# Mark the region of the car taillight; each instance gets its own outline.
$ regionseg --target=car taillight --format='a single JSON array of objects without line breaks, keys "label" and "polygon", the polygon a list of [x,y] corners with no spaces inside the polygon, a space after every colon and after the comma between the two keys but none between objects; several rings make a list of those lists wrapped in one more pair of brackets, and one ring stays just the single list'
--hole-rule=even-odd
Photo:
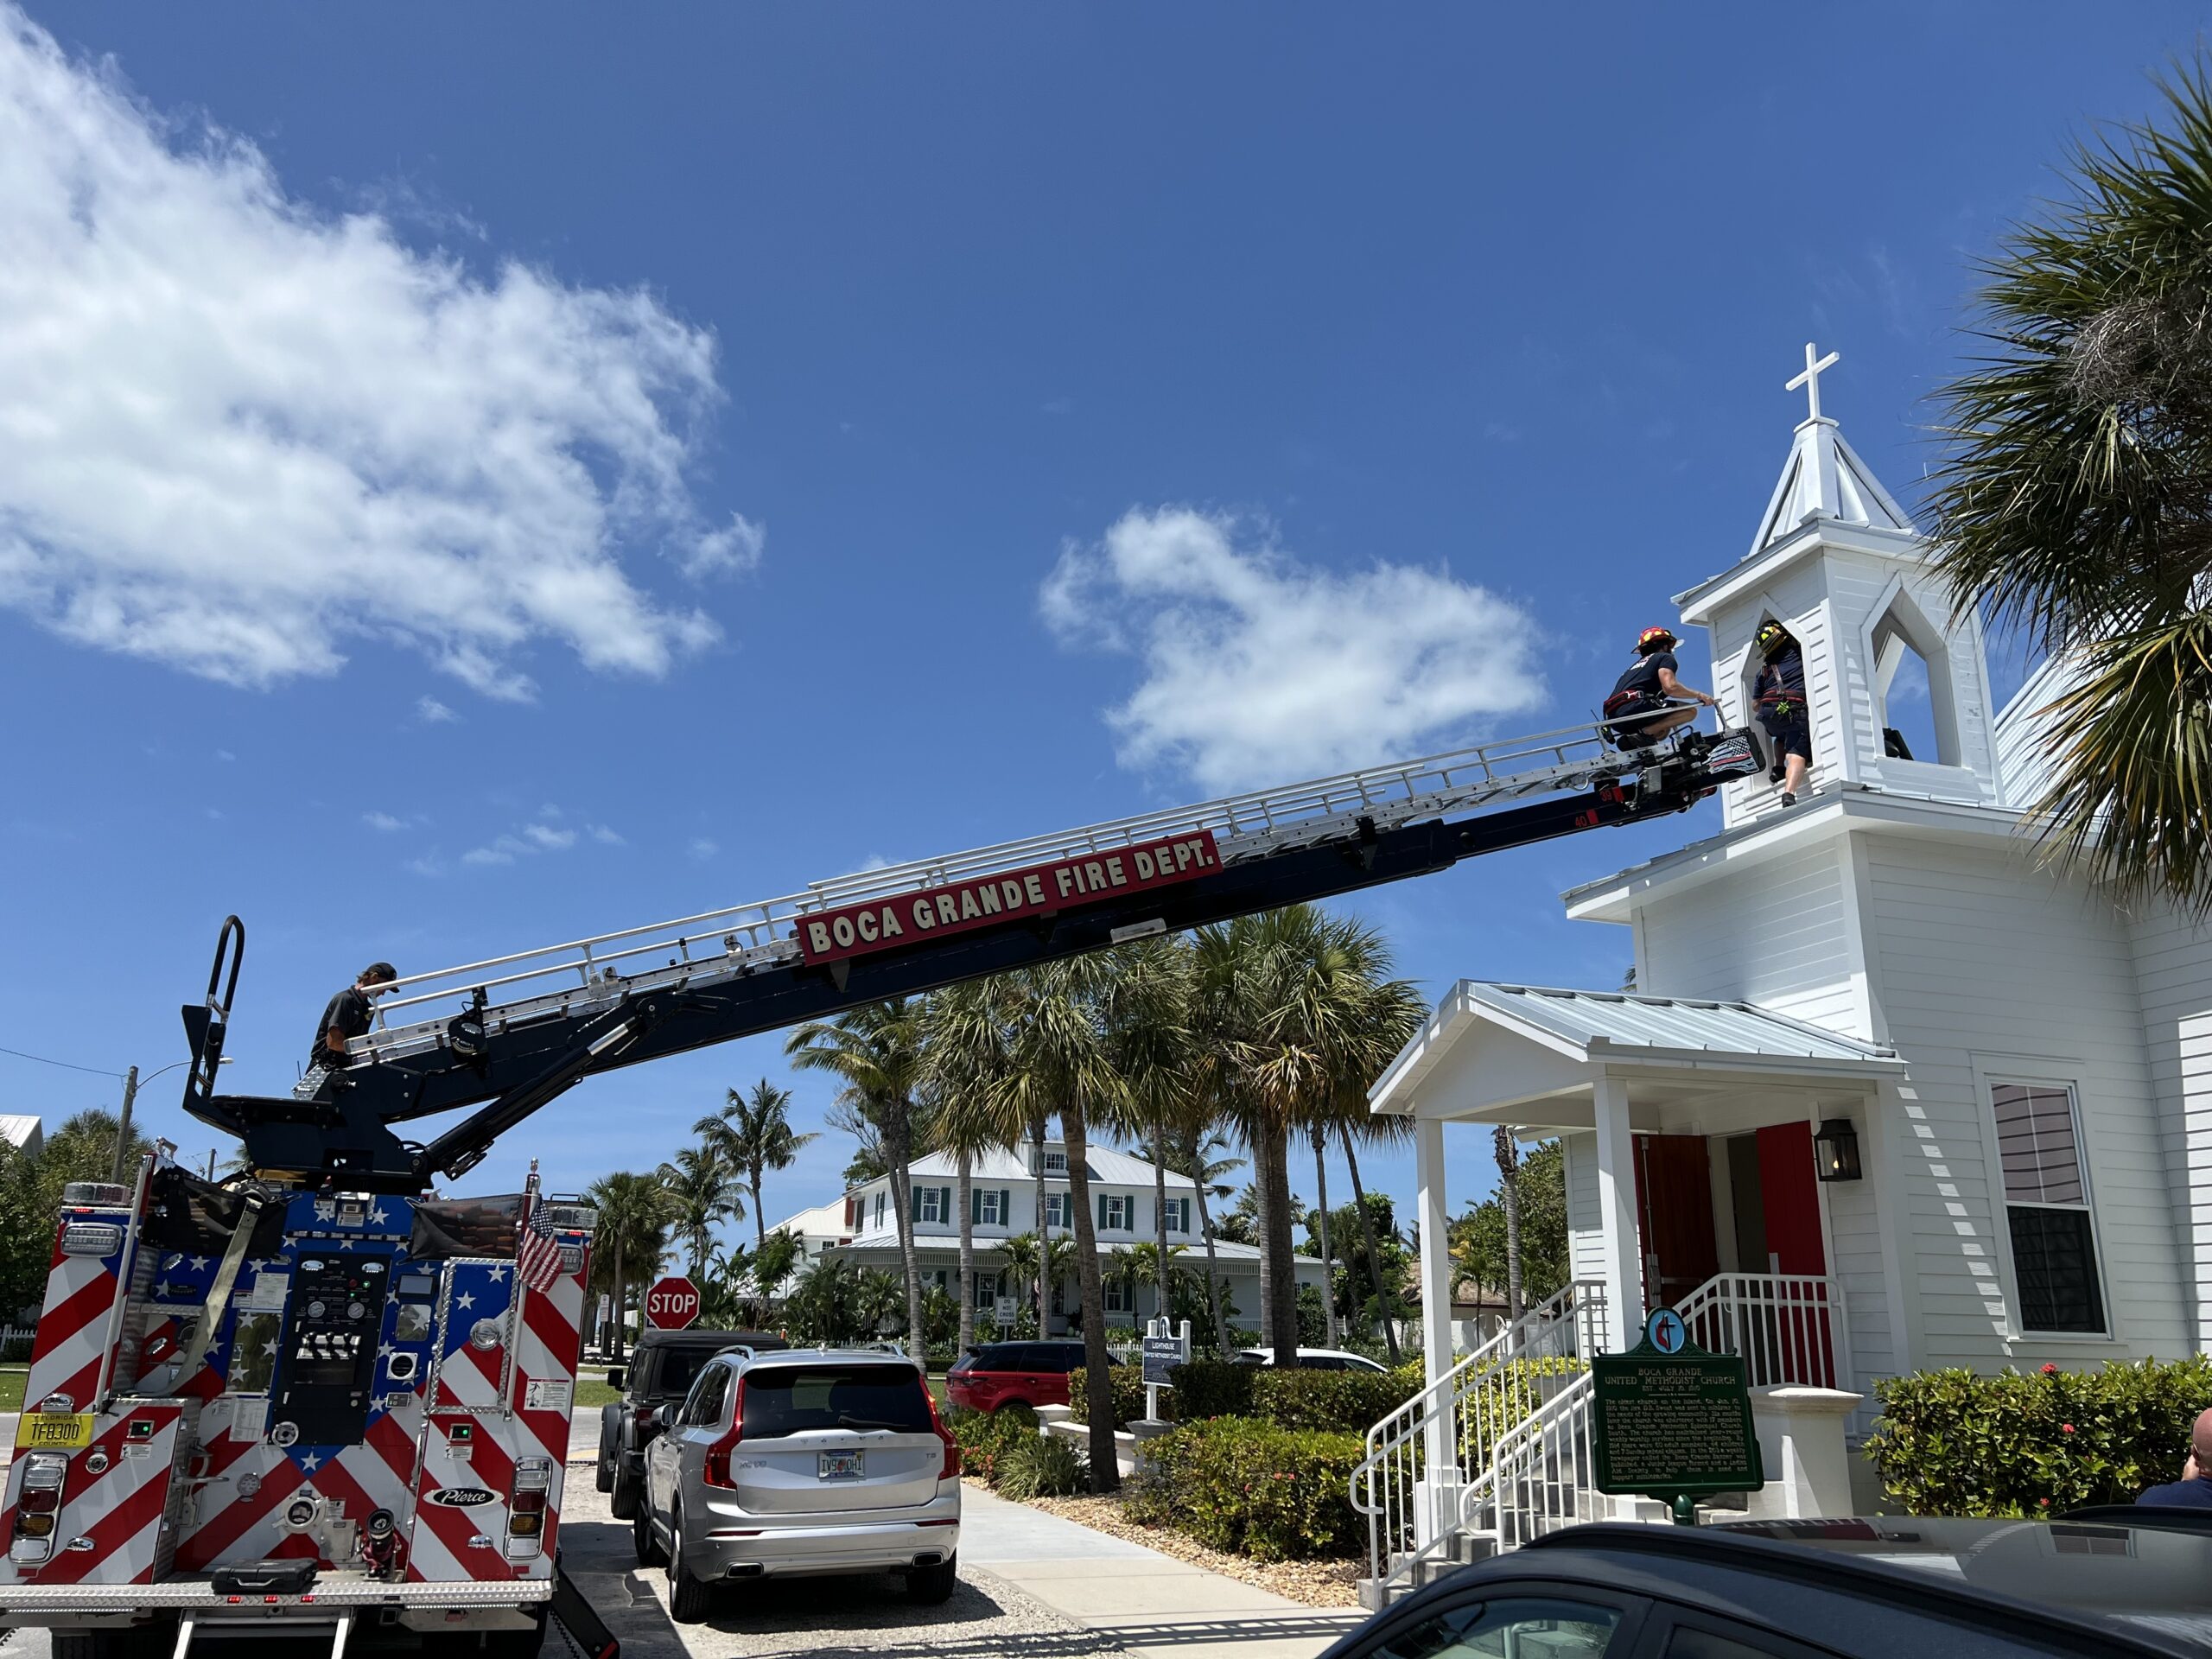
[{"label": "car taillight", "polygon": [[33,1455],[27,1461],[18,1496],[10,1554],[12,1560],[27,1562],[43,1561],[51,1556],[60,1492],[67,1468],[67,1459],[51,1455]]},{"label": "car taillight", "polygon": [[633,1409],[633,1430],[641,1436],[650,1432],[652,1418],[655,1408],[651,1406],[641,1406]]},{"label": "car taillight", "polygon": [[527,1458],[516,1461],[510,1495],[507,1553],[511,1557],[534,1555],[542,1549],[543,1528],[550,1493],[550,1461],[543,1458]]},{"label": "car taillight", "polygon": [[960,1445],[942,1420],[934,1395],[925,1382],[921,1384],[929,1411],[932,1428],[942,1442],[943,1452],[938,1479],[957,1479],[961,1473],[962,1456]]},{"label": "car taillight", "polygon": [[744,1382],[741,1377],[735,1382],[731,1426],[728,1432],[709,1445],[704,1454],[702,1478],[705,1484],[727,1489],[734,1489],[735,1485],[730,1466],[733,1450],[742,1441],[744,1423],[743,1410]]}]

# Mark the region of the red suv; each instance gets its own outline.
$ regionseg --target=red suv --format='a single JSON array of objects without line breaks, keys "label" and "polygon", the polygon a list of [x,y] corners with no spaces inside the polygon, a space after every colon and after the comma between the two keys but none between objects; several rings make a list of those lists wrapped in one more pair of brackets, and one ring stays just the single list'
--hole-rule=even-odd
[{"label": "red suv", "polygon": [[1084,1363],[1084,1346],[1080,1340],[997,1343],[983,1345],[961,1358],[947,1374],[947,1394],[953,1403],[964,1408],[988,1412],[1015,1404],[1034,1407],[1070,1404],[1069,1373]]}]

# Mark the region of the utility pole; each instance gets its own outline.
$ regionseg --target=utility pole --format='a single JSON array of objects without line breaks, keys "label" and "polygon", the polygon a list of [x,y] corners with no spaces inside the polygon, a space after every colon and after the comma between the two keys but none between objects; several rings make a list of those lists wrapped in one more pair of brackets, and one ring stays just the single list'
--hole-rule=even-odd
[{"label": "utility pole", "polygon": [[131,1065],[126,1076],[111,1180],[118,1185],[124,1183],[130,1140],[132,1109],[138,1084],[138,1067]]}]

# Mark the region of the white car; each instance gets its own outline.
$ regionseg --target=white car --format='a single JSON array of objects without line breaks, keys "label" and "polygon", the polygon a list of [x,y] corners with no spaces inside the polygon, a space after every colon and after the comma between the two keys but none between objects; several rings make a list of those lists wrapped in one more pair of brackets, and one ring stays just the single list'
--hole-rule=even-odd
[{"label": "white car", "polygon": [[[1302,1370],[1351,1370],[1386,1373],[1388,1367],[1363,1356],[1341,1350],[1300,1347],[1296,1351],[1297,1368]],[[1269,1367],[1275,1363],[1273,1350],[1249,1347],[1237,1352],[1236,1363]]]},{"label": "white car", "polygon": [[656,1408],[658,1434],[648,1446],[633,1539],[639,1565],[667,1565],[671,1614],[679,1624],[703,1620],[723,1586],[767,1577],[894,1571],[903,1573],[912,1599],[934,1605],[955,1591],[961,1510],[960,1455],[918,1368],[905,1357],[860,1351],[793,1351],[758,1354],[741,1349],[718,1356],[703,1366],[682,1404]]}]

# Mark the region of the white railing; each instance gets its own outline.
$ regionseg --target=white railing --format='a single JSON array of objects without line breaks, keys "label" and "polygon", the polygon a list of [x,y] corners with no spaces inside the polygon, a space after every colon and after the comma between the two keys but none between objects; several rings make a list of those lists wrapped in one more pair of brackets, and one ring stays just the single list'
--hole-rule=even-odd
[{"label": "white railing", "polygon": [[1532,796],[1588,787],[1600,779],[1631,774],[1649,763],[1650,751],[1623,752],[1613,747],[1610,730],[1623,721],[1599,721],[842,876],[787,894],[400,977],[379,991],[372,1033],[350,1043],[354,1059],[389,1059],[436,1046],[447,1020],[481,991],[498,1018],[512,1020],[610,1007],[623,993],[671,984],[707,984],[798,957],[795,924],[807,913],[1086,853],[1103,852],[1165,837],[1211,831],[1224,865],[1356,832],[1363,818],[1380,830]]},{"label": "white railing", "polygon": [[1798,1385],[1832,1388],[1849,1386],[1852,1375],[1841,1297],[1832,1281],[1823,1276],[1724,1273],[1712,1277],[1677,1304],[1693,1343],[1715,1352],[1740,1354],[1745,1360],[1750,1386]]},{"label": "white railing", "polygon": [[1503,1435],[1493,1446],[1490,1468],[1465,1491],[1461,1509],[1462,1528],[1492,1532],[1501,1552],[1563,1527],[1605,1518],[1605,1499],[1596,1491],[1592,1376],[1586,1370],[1573,1376],[1561,1390]]},{"label": "white railing", "polygon": [[1365,1456],[1350,1480],[1352,1505],[1369,1518],[1371,1576],[1392,1583],[1409,1581],[1421,1560],[1440,1554],[1464,1527],[1465,1495],[1491,1473],[1493,1447],[1569,1386],[1577,1374],[1567,1362],[1585,1362],[1604,1344],[1605,1297],[1602,1281],[1577,1280],[1513,1322],[1368,1431]]}]

